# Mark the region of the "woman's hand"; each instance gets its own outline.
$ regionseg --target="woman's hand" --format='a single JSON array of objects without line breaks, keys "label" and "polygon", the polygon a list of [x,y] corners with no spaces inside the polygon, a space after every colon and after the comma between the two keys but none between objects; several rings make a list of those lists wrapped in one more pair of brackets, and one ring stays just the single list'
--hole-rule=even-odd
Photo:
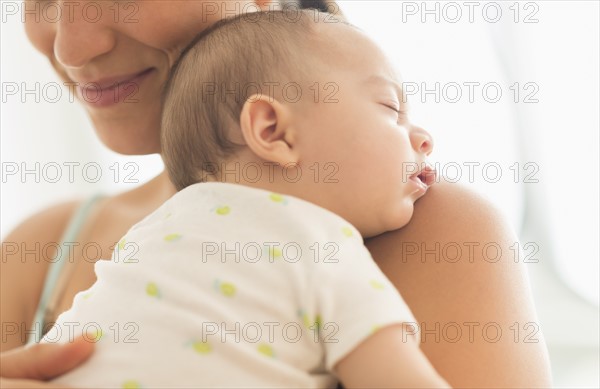
[{"label": "woman's hand", "polygon": [[93,351],[94,343],[87,341],[82,337],[78,337],[72,342],[64,344],[38,344],[28,347],[21,347],[0,354],[0,388],[33,388],[56,389],[65,387],[42,382],[59,376],[73,369],[87,359]]}]

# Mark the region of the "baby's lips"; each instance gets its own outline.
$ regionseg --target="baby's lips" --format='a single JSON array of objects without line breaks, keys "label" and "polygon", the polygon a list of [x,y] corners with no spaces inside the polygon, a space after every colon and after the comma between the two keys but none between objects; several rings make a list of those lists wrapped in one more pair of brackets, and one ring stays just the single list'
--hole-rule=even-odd
[{"label": "baby's lips", "polygon": [[431,167],[430,166],[426,166],[418,175],[422,182],[428,186],[428,187],[434,184],[437,180],[437,171]]}]

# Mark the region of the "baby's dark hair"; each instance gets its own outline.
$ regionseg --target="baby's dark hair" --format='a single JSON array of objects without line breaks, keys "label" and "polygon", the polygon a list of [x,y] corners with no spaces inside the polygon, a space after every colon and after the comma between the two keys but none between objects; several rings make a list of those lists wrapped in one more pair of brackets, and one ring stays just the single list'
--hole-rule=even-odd
[{"label": "baby's dark hair", "polygon": [[207,174],[215,176],[221,164],[239,148],[230,138],[231,131],[239,130],[239,119],[244,103],[258,90],[251,85],[261,86],[260,94],[267,94],[263,86],[276,81],[282,85],[289,81],[308,80],[306,71],[301,64],[306,63],[307,58],[311,60],[321,56],[324,38],[315,33],[317,23],[327,20],[347,24],[342,18],[320,12],[316,9],[306,10],[297,8],[249,13],[219,20],[199,34],[183,52],[173,67],[163,93],[163,111],[161,127],[161,141],[162,153],[166,168],[171,180],[178,190],[199,182],[206,181]]}]

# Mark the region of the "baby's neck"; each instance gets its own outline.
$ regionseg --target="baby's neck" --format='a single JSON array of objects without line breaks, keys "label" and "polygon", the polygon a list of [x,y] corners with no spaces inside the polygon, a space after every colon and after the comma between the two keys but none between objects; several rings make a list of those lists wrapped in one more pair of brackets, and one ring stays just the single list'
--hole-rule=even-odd
[{"label": "baby's neck", "polygon": [[350,206],[348,201],[341,201],[340,196],[349,195],[348,193],[340,193],[336,185],[324,180],[316,180],[314,172],[314,162],[301,162],[297,164],[291,164],[283,165],[259,159],[247,158],[233,158],[219,165],[218,172],[207,181],[222,182],[241,185],[299,198],[326,209],[345,219],[355,227],[365,238],[388,231],[378,224],[374,225],[368,213],[357,210],[352,201]]},{"label": "baby's neck", "polygon": [[236,159],[220,164],[218,171],[215,175],[209,177],[208,181],[216,181],[242,185],[254,188],[262,189],[273,192],[290,195],[305,199],[306,188],[304,175],[310,172],[300,164],[296,165],[292,164],[285,166],[275,163],[262,160],[248,160]]}]

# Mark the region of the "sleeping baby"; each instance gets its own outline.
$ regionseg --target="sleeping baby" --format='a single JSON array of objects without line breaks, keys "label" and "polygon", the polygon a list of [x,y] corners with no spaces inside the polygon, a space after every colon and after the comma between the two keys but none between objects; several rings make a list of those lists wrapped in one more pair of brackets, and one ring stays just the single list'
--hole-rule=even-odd
[{"label": "sleeping baby", "polygon": [[87,338],[97,343],[95,353],[80,367],[53,382],[83,388],[229,387],[276,388],[333,388],[340,382],[346,387],[448,387],[420,350],[415,318],[401,296],[377,266],[364,245],[363,239],[402,227],[411,220],[414,204],[435,180],[435,173],[425,162],[433,147],[431,135],[408,121],[397,75],[381,50],[361,31],[334,16],[310,10],[261,12],[224,19],[201,33],[179,57],[164,92],[162,128],[162,153],[167,171],[178,193],[127,232],[115,249],[112,260],[96,262],[97,283],[77,295],[70,310],[62,314],[42,342],[72,342],[72,328],[84,328]]}]

